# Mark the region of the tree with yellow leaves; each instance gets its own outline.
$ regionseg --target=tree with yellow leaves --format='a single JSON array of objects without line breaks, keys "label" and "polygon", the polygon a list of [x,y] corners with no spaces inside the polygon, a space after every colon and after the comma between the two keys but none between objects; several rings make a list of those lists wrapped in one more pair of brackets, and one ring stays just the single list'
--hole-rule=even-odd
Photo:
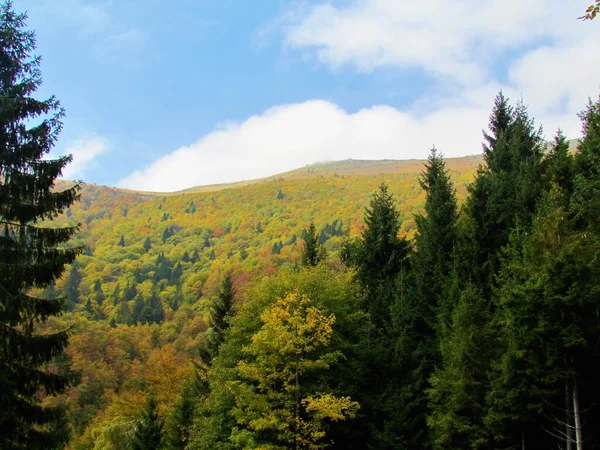
[{"label": "tree with yellow leaves", "polygon": [[231,438],[240,448],[273,449],[319,449],[328,447],[326,437],[326,425],[328,421],[339,421],[354,417],[360,405],[347,397],[337,397],[331,393],[311,392],[310,383],[302,384],[306,377],[327,369],[342,357],[340,352],[326,352],[332,337],[335,318],[334,314],[328,315],[314,306],[308,296],[294,292],[278,300],[261,315],[262,327],[252,337],[251,342],[244,350],[246,358],[237,364],[239,380],[230,382],[229,387],[235,399],[235,407],[232,412],[239,426],[233,432]]}]

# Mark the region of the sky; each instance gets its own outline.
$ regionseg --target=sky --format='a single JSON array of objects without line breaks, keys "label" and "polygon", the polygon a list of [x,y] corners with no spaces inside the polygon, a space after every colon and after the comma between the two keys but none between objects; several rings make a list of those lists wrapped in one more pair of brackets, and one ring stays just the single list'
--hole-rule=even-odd
[{"label": "sky", "polygon": [[73,154],[73,161],[63,173],[65,178],[138,190],[175,191],[195,186],[259,178],[321,161],[349,159],[424,159],[434,144],[447,158],[481,153],[482,130],[486,127],[496,94],[501,90],[514,102],[522,100],[550,140],[559,126],[571,139],[581,135],[578,114],[600,91],[600,19],[586,22],[578,20],[592,0],[259,0],[14,0],[14,10],[28,12],[27,26],[36,32],[44,82],[38,93],[40,97],[55,95],[67,111],[64,128],[52,155]]}]

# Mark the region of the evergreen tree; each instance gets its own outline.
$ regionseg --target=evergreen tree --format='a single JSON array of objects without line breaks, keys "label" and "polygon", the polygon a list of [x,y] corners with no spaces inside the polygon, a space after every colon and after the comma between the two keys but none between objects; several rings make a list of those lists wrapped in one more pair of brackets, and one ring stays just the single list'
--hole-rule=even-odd
[{"label": "evergreen tree", "polygon": [[316,233],[315,223],[311,222],[307,230],[305,230],[304,237],[305,245],[302,251],[302,260],[301,258],[302,265],[306,267],[319,265],[317,264],[326,259],[326,251],[322,244],[319,243]]},{"label": "evergreen tree", "polygon": [[370,350],[364,356],[362,363],[368,370],[361,388],[361,397],[357,397],[371,428],[370,448],[406,448],[406,442],[401,432],[406,427],[405,402],[404,394],[397,383],[401,376],[399,371],[398,358],[394,344],[394,331],[392,325],[392,310],[403,289],[409,245],[407,241],[398,237],[400,223],[394,200],[386,184],[382,183],[370,202],[365,214],[365,229],[359,239],[344,241],[341,254],[342,262],[356,270],[357,279],[365,294],[364,311],[369,313],[373,327],[370,337]]},{"label": "evergreen tree", "polygon": [[144,251],[148,252],[152,247],[151,241],[149,237],[147,237],[144,242],[143,245],[143,247]]},{"label": "evergreen tree", "polygon": [[348,266],[356,268],[358,281],[365,290],[367,298],[365,308],[370,313],[375,326],[381,331],[390,330],[391,314],[391,308],[394,300],[393,289],[409,251],[408,242],[404,239],[399,238],[398,233],[400,228],[399,214],[395,206],[395,201],[386,184],[382,183],[372,199],[365,213],[365,229],[358,240],[345,240],[341,253],[342,261]]},{"label": "evergreen tree", "polygon": [[190,257],[188,252],[186,251],[185,251],[182,257],[182,261],[185,263],[190,262]]},{"label": "evergreen tree", "polygon": [[515,108],[510,107],[506,98],[500,93],[496,98],[489,125],[490,133],[484,133],[485,141],[483,145],[484,160],[485,164],[480,167],[475,180],[469,187],[469,194],[465,206],[466,218],[464,230],[463,253],[461,259],[465,264],[461,271],[465,279],[473,279],[483,290],[484,295],[490,299],[494,279],[499,267],[500,249],[508,243],[511,230],[518,224],[522,227],[529,227],[538,202],[544,190],[542,157],[543,153],[543,141],[540,129],[536,129],[525,107],[521,103]]},{"label": "evergreen tree", "polygon": [[[554,148],[548,156],[548,171],[552,188],[540,203],[532,228],[528,233],[515,231],[503,258],[497,293],[496,323],[503,342],[503,350],[490,377],[492,383],[488,397],[489,407],[487,422],[503,446],[522,441],[548,447],[559,445],[569,436],[579,447],[582,441],[592,444],[596,438],[593,429],[586,427],[585,423],[598,423],[600,411],[596,404],[600,392],[595,381],[597,374],[593,355],[600,355],[600,340],[598,336],[598,301],[595,293],[600,292],[600,267],[595,257],[600,250],[600,242],[597,225],[600,203],[597,198],[600,176],[600,103],[589,105],[583,116],[584,136],[575,160],[574,170],[568,166],[573,160],[568,153],[565,140],[561,133],[557,135]],[[565,393],[568,407],[564,415]]]},{"label": "evergreen tree", "polygon": [[94,290],[95,296],[94,296],[96,303],[100,306],[102,305],[105,299],[105,297],[103,292],[101,283],[99,279],[97,279],[94,284]]},{"label": "evergreen tree", "polygon": [[79,288],[82,278],[81,274],[79,271],[77,262],[73,261],[69,275],[67,279],[66,292],[66,301],[65,308],[68,310],[72,310],[79,301],[80,292]]},{"label": "evergreen tree", "polygon": [[137,425],[133,442],[132,450],[158,450],[163,448],[163,423],[158,414],[158,406],[156,400],[151,396],[147,401],[145,409]]},{"label": "evergreen tree", "polygon": [[124,247],[125,245],[125,240],[124,235],[121,235],[118,245],[121,247]]},{"label": "evergreen tree", "polygon": [[431,378],[431,386],[427,391],[430,402],[430,412],[427,418],[431,443],[433,448],[442,450],[483,449],[488,447],[490,436],[485,423],[487,385],[481,381],[487,378],[491,356],[492,331],[489,325],[491,320],[488,304],[474,284],[468,284],[463,291],[458,303],[452,312],[450,328],[444,339],[440,343],[441,363]]},{"label": "evergreen tree", "polygon": [[221,288],[217,297],[213,302],[210,312],[210,328],[205,341],[200,350],[200,354],[203,361],[209,367],[212,360],[218,353],[221,345],[225,339],[225,333],[230,324],[230,318],[233,312],[235,292],[231,275],[228,273],[222,281]]},{"label": "evergreen tree", "polygon": [[420,178],[420,186],[426,192],[425,215],[419,215],[415,217],[417,228],[415,240],[416,253],[412,257],[410,274],[407,282],[406,295],[399,296],[394,326],[397,334],[397,351],[401,363],[402,383],[402,400],[405,419],[397,423],[398,433],[402,434],[404,443],[410,448],[423,447],[427,439],[425,418],[427,413],[427,399],[426,390],[429,386],[429,379],[439,359],[439,320],[447,327],[453,307],[450,292],[453,254],[457,236],[457,205],[454,190],[442,156],[433,148]]},{"label": "evergreen tree", "polygon": [[112,304],[115,305],[116,305],[119,303],[121,294],[120,293],[120,285],[121,284],[117,283],[111,295]]},{"label": "evergreen tree", "polygon": [[62,126],[63,109],[54,97],[42,101],[31,97],[41,84],[40,57],[32,56],[35,46],[35,33],[25,29],[26,14],[15,14],[11,1],[0,4],[0,406],[0,447],[8,449],[55,448],[62,434],[53,432],[56,428],[56,409],[40,405],[39,398],[41,393],[52,395],[62,392],[70,382],[70,377],[45,371],[46,364],[66,348],[69,331],[37,333],[39,325],[49,318],[60,314],[63,308],[62,301],[32,297],[29,293],[32,288],[45,289],[61,276],[66,265],[73,262],[81,248],[65,248],[65,244],[76,231],[77,227],[55,228],[40,225],[66,210],[77,198],[78,184],[64,191],[53,191],[54,182],[71,160],[70,155],[48,160],[47,155],[54,145]]},{"label": "evergreen tree", "polygon": [[168,447],[173,450],[177,450],[184,449],[189,442],[190,430],[193,424],[194,413],[195,409],[195,398],[194,385],[191,383],[186,385],[180,395],[178,400],[175,404],[172,414],[168,423]]}]

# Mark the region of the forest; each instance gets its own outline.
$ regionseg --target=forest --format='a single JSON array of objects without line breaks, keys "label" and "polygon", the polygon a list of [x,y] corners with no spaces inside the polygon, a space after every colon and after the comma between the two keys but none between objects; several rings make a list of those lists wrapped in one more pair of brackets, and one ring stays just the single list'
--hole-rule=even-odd
[{"label": "forest", "polygon": [[0,120],[0,449],[192,450],[277,449],[591,449],[600,444],[600,363],[600,97],[581,107],[581,136],[571,142],[559,129],[550,143],[522,101],[514,103],[501,92],[495,97],[483,139],[483,156],[447,159],[434,147],[426,161],[344,161],[316,165],[241,185],[203,187],[170,194],[130,191],[58,179],[71,157],[46,158],[61,129],[64,112],[55,97],[40,101],[31,97],[41,83],[38,58],[30,58],[36,40],[9,2],[1,8]]}]

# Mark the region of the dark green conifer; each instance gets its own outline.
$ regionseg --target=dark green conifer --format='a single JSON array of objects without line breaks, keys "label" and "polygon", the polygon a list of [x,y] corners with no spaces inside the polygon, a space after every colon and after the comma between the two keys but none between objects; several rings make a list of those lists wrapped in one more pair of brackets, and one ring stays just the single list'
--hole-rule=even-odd
[{"label": "dark green conifer", "polygon": [[302,253],[302,260],[301,258],[302,265],[306,267],[319,265],[317,264],[326,259],[326,251],[322,244],[319,243],[314,223],[311,222],[307,230],[305,230],[304,237],[305,244]]},{"label": "dark green conifer", "polygon": [[151,241],[149,237],[146,237],[146,238],[143,244],[143,247],[146,252],[148,252],[152,247]]},{"label": "dark green conifer", "polygon": [[66,298],[65,309],[69,311],[73,309],[78,302],[80,294],[79,287],[82,280],[81,274],[78,268],[78,264],[74,261],[72,264],[67,280],[66,291]]},{"label": "dark green conifer", "polygon": [[94,296],[96,303],[100,306],[102,305],[105,299],[104,293],[103,292],[101,283],[99,279],[97,279],[94,284],[94,290],[95,296]]},{"label": "dark green conifer", "polygon": [[200,350],[200,354],[203,361],[209,367],[212,360],[218,353],[221,345],[225,339],[225,333],[229,326],[234,304],[235,292],[231,275],[228,273],[223,280],[218,296],[213,302],[210,312],[210,327],[205,341]]},{"label": "dark green conifer", "polygon": [[389,192],[387,184],[382,183],[370,202],[370,206],[366,208],[365,217],[365,229],[359,239],[353,241],[349,240],[345,241],[341,254],[342,259],[345,264],[356,269],[358,281],[366,291],[367,298],[365,306],[377,328],[382,331],[390,329],[391,313],[391,308],[394,298],[393,292],[397,277],[400,273],[409,251],[409,246],[407,240],[397,236],[400,228],[399,214],[395,206],[393,195]]},{"label": "dark green conifer", "polygon": [[33,297],[30,293],[32,288],[45,289],[61,276],[67,264],[72,263],[81,249],[65,246],[78,227],[57,228],[46,222],[65,211],[78,197],[78,184],[64,191],[54,191],[54,183],[71,159],[70,155],[48,160],[47,155],[55,144],[62,127],[63,110],[56,99],[38,100],[32,96],[41,84],[40,57],[32,55],[35,49],[35,32],[25,30],[27,15],[14,12],[11,1],[5,1],[0,6],[0,449],[37,449],[56,448],[62,433],[53,433],[57,426],[57,409],[40,405],[40,395],[60,394],[68,385],[71,377],[46,371],[47,364],[67,346],[68,331],[38,333],[38,327],[50,317],[58,315],[63,311],[63,301]]},{"label": "dark green conifer", "polygon": [[406,293],[399,296],[394,325],[397,337],[397,350],[401,363],[402,383],[401,408],[405,418],[397,423],[398,434],[402,435],[404,443],[410,448],[423,446],[427,439],[425,418],[427,414],[427,398],[426,391],[429,386],[429,379],[440,358],[439,352],[440,320],[447,328],[453,306],[450,293],[453,255],[457,236],[457,206],[454,189],[442,155],[433,148],[419,180],[421,188],[426,192],[425,215],[418,214],[415,218],[417,226],[415,241],[416,251],[412,257],[411,268],[407,283]]},{"label": "dark green conifer", "polygon": [[163,423],[158,414],[158,406],[156,400],[151,396],[147,401],[145,409],[137,425],[134,437],[132,449],[135,450],[159,450],[163,448]]}]

